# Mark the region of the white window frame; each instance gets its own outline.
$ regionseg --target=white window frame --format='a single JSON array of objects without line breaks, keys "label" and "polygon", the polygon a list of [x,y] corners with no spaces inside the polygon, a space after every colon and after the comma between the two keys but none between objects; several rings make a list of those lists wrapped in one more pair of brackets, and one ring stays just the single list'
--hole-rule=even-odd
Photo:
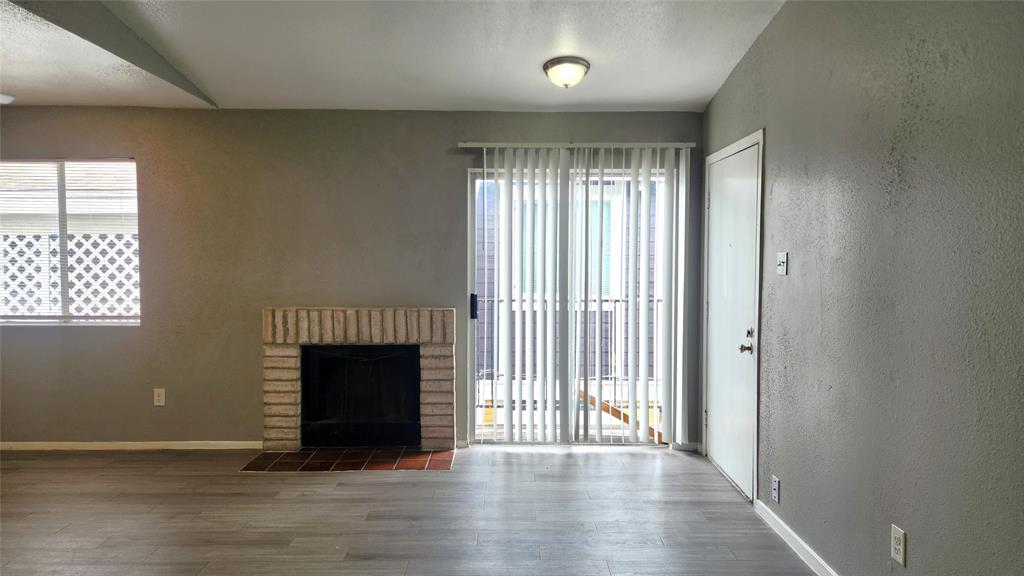
[{"label": "white window frame", "polygon": [[[58,172],[57,187],[58,219],[58,238],[60,254],[61,298],[62,315],[0,315],[0,326],[119,326],[124,327],[141,326],[141,257],[139,264],[140,294],[139,315],[104,315],[74,316],[70,314],[69,272],[65,167],[67,163],[84,162],[94,163],[109,162],[130,162],[136,165],[136,215],[138,211],[138,190],[137,163],[134,157],[125,158],[3,158],[2,162],[19,163],[35,163],[56,164]],[[135,234],[142,235],[138,226]]]}]

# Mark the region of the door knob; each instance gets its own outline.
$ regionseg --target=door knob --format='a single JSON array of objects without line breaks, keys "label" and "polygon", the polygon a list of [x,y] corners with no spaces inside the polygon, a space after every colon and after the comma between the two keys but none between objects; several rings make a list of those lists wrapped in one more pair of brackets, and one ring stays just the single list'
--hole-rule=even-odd
[{"label": "door knob", "polygon": [[753,347],[752,345],[745,345],[741,344],[739,348],[739,352],[741,353],[748,352],[752,355]]}]

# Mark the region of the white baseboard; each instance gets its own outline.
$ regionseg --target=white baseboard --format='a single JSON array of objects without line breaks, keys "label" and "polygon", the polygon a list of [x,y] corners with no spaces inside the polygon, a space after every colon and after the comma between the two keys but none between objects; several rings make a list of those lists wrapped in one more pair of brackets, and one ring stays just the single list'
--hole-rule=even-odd
[{"label": "white baseboard", "polygon": [[818,576],[839,576],[838,572],[833,569],[805,542],[763,502],[759,500],[754,503],[754,510],[790,547]]},{"label": "white baseboard", "polygon": [[263,440],[255,441],[141,441],[137,442],[127,441],[99,442],[50,442],[42,441],[14,442],[0,442],[0,450],[21,451],[105,451],[154,450],[218,450],[263,449]]}]

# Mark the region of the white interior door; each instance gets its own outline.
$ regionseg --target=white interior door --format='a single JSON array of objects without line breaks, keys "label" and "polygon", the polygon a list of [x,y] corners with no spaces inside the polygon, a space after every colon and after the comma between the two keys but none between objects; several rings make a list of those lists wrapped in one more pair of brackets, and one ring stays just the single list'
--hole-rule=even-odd
[{"label": "white interior door", "polygon": [[706,323],[705,327],[706,445],[707,454],[749,499],[754,497],[756,454],[757,398],[757,310],[758,306],[761,136],[759,132],[709,157],[707,165],[707,207],[705,289]]}]

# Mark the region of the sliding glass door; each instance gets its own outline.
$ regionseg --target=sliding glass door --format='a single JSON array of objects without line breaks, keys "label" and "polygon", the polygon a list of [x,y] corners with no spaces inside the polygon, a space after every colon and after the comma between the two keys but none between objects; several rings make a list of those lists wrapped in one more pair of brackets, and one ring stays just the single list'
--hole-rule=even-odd
[{"label": "sliding glass door", "polygon": [[684,182],[689,151],[668,147],[523,148],[483,149],[483,167],[471,172],[469,209],[472,221],[470,279],[478,304],[471,338],[472,433],[476,441],[522,442],[662,443],[671,440],[677,366],[674,343],[677,323],[676,288],[680,183]]}]

